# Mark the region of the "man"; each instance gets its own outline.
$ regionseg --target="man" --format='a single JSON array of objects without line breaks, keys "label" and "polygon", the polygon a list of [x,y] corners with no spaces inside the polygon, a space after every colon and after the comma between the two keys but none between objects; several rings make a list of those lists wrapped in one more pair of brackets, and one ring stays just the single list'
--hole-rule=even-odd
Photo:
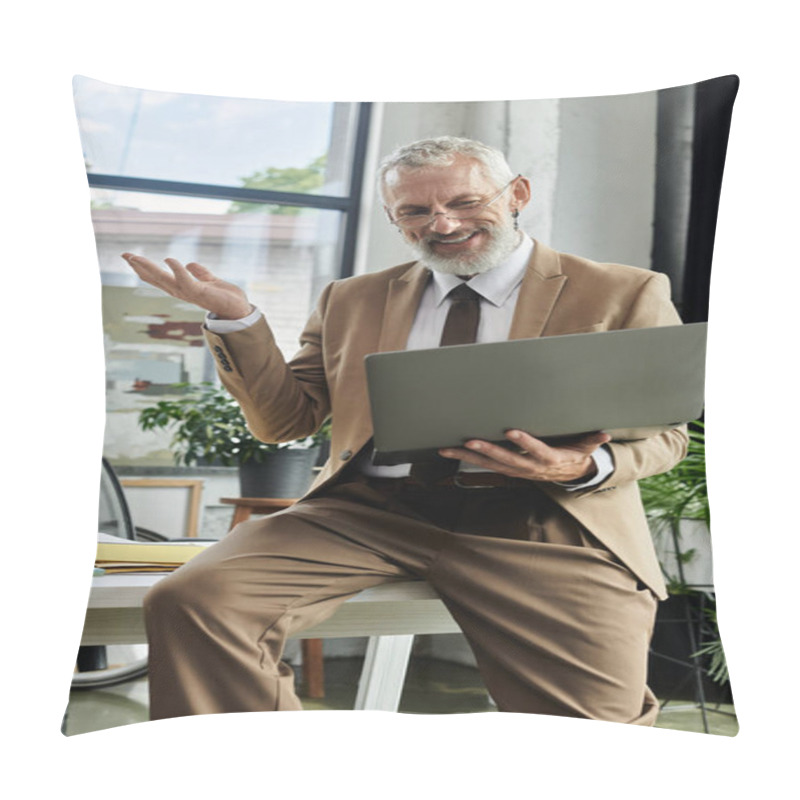
[{"label": "man", "polygon": [[203,266],[166,259],[171,272],[131,253],[123,256],[143,280],[208,310],[207,337],[223,383],[239,401],[253,433],[266,441],[286,441],[313,433],[332,414],[332,456],[308,494],[288,511],[244,524],[156,586],[144,603],[150,650],[151,717],[234,711],[299,709],[291,669],[280,661],[286,635],[318,622],[360,589],[388,581],[424,577],[437,590],[465,633],[486,684],[499,709],[652,724],[658,707],[646,684],[647,653],[657,598],[665,594],[635,480],[669,469],[685,455],[686,435],[682,429],[624,444],[597,432],[563,447],[551,447],[522,431],[508,431],[512,449],[477,440],[441,452],[445,466],[438,477],[415,465],[376,467],[370,461],[371,430],[363,358],[370,352],[451,344],[452,325],[470,318],[476,342],[679,323],[664,275],[630,267],[600,264],[555,252],[518,230],[517,217],[532,196],[528,179],[513,174],[499,152],[474,141],[444,137],[403,147],[383,163],[379,177],[387,214],[418,259],[391,269],[334,282],[324,290],[301,339],[301,350],[286,364],[260,311],[253,309],[240,289],[219,280]]}]

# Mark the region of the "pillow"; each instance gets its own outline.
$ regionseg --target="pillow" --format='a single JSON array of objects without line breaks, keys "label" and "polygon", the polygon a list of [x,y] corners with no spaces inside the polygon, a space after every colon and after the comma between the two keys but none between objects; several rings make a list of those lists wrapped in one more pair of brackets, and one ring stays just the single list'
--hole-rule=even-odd
[{"label": "pillow", "polygon": [[[75,78],[76,105],[92,200],[92,214],[101,276],[106,357],[106,408],[103,496],[108,508],[100,523],[102,532],[152,544],[177,539],[217,540],[225,536],[234,513],[273,511],[306,492],[330,445],[327,435],[297,438],[280,454],[250,437],[236,405],[207,386],[230,357],[206,348],[203,333],[204,311],[140,281],[120,254],[134,252],[162,263],[170,255],[184,264],[197,261],[240,289],[267,314],[279,349],[287,358],[324,287],[334,279],[372,272],[410,260],[407,245],[388,221],[374,180],[380,158],[411,140],[450,134],[476,139],[502,150],[513,170],[531,179],[533,198],[519,218],[520,227],[546,246],[601,262],[630,265],[667,274],[673,301],[684,323],[706,321],[716,219],[737,77],[727,76],[689,85],[629,95],[497,102],[383,103],[322,103],[251,100],[152,91]],[[686,724],[668,705],[700,696],[722,703],[731,716],[709,714],[708,732],[732,735],[737,727],[716,623],[701,419],[692,425],[691,453],[678,468],[641,481],[655,547],[671,595],[659,608],[650,658],[649,685],[666,705],[655,724],[696,730],[701,715]],[[66,735],[147,719],[146,644],[118,650],[113,625],[106,646],[81,649],[75,689],[65,721]],[[399,709],[429,713],[492,711],[464,637],[453,635],[419,639],[415,658],[460,665],[470,691],[450,689],[439,696],[421,687],[419,702],[408,697]],[[313,686],[314,646],[289,645],[285,657],[305,674],[304,707],[353,707],[358,668],[343,679],[341,698],[333,676],[365,654],[361,641],[330,639],[324,644],[330,669],[323,686]],[[265,489],[272,502],[235,503],[244,493],[237,482],[237,463],[246,452],[250,461],[293,460],[280,474],[297,473],[297,483]],[[95,705],[96,689],[114,686],[116,715]],[[202,425],[192,427],[192,406],[202,399]],[[673,536],[673,521],[689,518]]]}]

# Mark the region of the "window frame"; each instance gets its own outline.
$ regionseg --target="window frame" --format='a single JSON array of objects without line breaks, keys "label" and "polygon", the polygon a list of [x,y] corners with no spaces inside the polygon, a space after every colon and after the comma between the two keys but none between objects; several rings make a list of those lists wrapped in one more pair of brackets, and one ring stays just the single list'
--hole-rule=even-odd
[{"label": "window frame", "polygon": [[128,177],[120,175],[86,172],[90,188],[105,189],[239,201],[338,211],[342,212],[342,234],[339,240],[338,269],[337,277],[342,278],[354,275],[356,249],[366,157],[372,109],[372,103],[357,103],[356,120],[350,166],[350,181],[347,194],[340,196],[285,192],[222,185]]}]

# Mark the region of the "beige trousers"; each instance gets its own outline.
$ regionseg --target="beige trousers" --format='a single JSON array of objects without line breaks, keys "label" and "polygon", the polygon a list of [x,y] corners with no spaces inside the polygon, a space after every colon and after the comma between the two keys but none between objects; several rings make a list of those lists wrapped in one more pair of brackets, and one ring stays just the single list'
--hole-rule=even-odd
[{"label": "beige trousers", "polygon": [[360,479],[334,488],[276,515],[239,524],[228,536],[157,584],[145,598],[145,615],[150,652],[151,719],[209,713],[300,709],[291,668],[280,660],[287,635],[318,623],[359,590],[389,581],[425,579],[436,589],[464,632],[485,683],[499,710],[597,719],[647,725],[654,723],[658,705],[646,684],[647,655],[657,600],[616,558],[537,490],[484,489],[390,490],[380,482]]}]

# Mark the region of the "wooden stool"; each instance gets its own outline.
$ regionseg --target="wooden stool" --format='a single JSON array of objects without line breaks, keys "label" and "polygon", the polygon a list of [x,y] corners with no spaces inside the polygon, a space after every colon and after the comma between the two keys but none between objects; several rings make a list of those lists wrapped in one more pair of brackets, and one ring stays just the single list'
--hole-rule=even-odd
[{"label": "wooden stool", "polygon": [[[309,698],[324,698],[324,670],[322,646],[322,639],[301,639],[301,645],[303,678]],[[229,530],[241,522],[248,520],[252,514],[268,515],[289,507],[295,503],[298,499],[278,498],[220,498],[221,502],[235,507]]]}]

